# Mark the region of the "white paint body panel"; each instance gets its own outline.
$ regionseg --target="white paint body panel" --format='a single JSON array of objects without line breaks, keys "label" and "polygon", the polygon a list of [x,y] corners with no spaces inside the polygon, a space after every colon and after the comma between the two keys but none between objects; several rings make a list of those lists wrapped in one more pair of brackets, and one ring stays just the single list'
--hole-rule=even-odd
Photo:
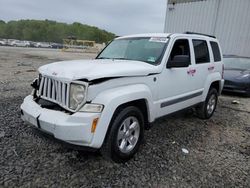
[{"label": "white paint body panel", "polygon": [[[89,85],[86,99],[89,103],[105,105],[102,113],[93,113],[77,112],[70,115],[63,112],[42,108],[33,100],[31,96],[26,97],[21,107],[23,113],[22,118],[37,127],[37,119],[39,120],[41,129],[52,134],[57,138],[64,141],[78,145],[87,146],[94,148],[100,148],[102,145],[109,127],[111,120],[116,109],[121,105],[125,103],[141,99],[145,100],[147,108],[148,122],[153,122],[155,119],[204,101],[207,95],[211,83],[215,81],[220,81],[220,91],[223,87],[222,70],[222,62],[213,63],[213,56],[209,45],[211,63],[196,65],[192,48],[192,39],[201,39],[209,41],[218,41],[215,39],[198,35],[172,34],[161,63],[158,65],[150,65],[146,63],[137,61],[110,60],[68,61],[55,63],[41,67],[38,71],[43,75],[69,81],[74,81],[78,79],[86,79],[90,81],[102,78],[112,78],[99,83]],[[191,63],[190,67],[166,69],[168,58],[173,45],[176,39],[187,39],[190,43]],[[95,133],[91,133],[91,127],[92,123],[95,118],[99,118]],[[166,34],[150,34],[142,35],[129,36],[127,37],[162,36],[166,36]],[[187,70],[196,68],[197,72],[193,75],[187,74]],[[170,103],[181,98],[188,99],[171,104]],[[209,66],[216,67],[211,71],[208,70]],[[188,96],[194,97],[187,98]]]}]

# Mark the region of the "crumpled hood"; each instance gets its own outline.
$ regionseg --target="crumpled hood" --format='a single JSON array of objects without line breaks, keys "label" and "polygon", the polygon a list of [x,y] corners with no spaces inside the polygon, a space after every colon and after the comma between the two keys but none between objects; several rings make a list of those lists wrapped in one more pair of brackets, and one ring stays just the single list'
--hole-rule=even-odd
[{"label": "crumpled hood", "polygon": [[150,65],[150,64],[138,61],[124,60],[115,60],[97,59],[95,60],[79,60],[65,61],[44,65],[39,68],[39,72],[43,75],[70,80],[85,79],[89,80],[89,81],[100,78],[118,77],[131,76],[145,76],[149,74],[158,73],[158,66]]}]

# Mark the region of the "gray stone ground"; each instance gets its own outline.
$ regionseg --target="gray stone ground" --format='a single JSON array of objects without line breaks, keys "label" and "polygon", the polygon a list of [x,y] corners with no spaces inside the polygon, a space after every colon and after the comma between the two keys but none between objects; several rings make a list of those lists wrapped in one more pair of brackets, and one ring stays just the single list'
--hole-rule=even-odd
[{"label": "gray stone ground", "polygon": [[[93,58],[96,54],[69,53],[56,50],[20,48],[0,47],[0,187],[249,187],[250,183],[250,102],[249,98],[222,96],[214,116],[209,120],[204,121],[197,118],[194,114],[186,113],[177,114],[167,118],[162,118],[155,123],[151,130],[145,132],[146,141],[140,151],[132,160],[125,164],[115,164],[104,160],[98,152],[92,153],[72,149],[54,139],[43,134],[34,128],[23,123],[20,118],[19,109],[23,99],[31,90],[29,84],[37,74],[36,69],[41,65],[55,61],[69,59]],[[184,155],[182,148],[188,149],[189,153]],[[241,104],[230,104],[234,100],[238,100]]]}]

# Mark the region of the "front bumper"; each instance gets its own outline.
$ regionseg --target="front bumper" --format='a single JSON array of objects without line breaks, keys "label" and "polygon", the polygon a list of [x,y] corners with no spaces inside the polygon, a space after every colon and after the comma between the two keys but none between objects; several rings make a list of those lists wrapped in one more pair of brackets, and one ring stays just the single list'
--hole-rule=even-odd
[{"label": "front bumper", "polygon": [[21,117],[24,121],[29,123],[41,130],[48,133],[52,135],[56,138],[63,141],[73,144],[83,146],[87,146],[91,145],[92,139],[94,133],[91,132],[91,128],[93,120],[100,117],[101,113],[95,113],[77,112],[71,115],[65,113],[60,111],[51,110],[49,109],[43,108],[34,101],[32,96],[30,95],[24,99],[24,101],[21,106],[22,113]]},{"label": "front bumper", "polygon": [[242,83],[238,83],[226,80],[223,88],[223,92],[227,92],[236,93],[250,95],[250,89],[249,85]]},{"label": "front bumper", "polygon": [[235,93],[246,94],[250,94],[250,91],[249,91],[242,89],[231,87],[224,87],[223,90],[223,92],[230,92]]}]

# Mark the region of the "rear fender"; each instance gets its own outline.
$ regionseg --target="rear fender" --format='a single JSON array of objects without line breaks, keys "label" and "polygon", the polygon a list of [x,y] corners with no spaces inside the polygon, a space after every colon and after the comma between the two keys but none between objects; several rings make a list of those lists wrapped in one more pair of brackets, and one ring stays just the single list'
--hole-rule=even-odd
[{"label": "rear fender", "polygon": [[212,83],[218,81],[219,81],[220,88],[219,89],[219,95],[223,87],[223,84],[221,74],[219,72],[215,72],[217,73],[210,74],[207,79],[206,82],[202,98],[202,101],[205,101],[209,90]]}]

